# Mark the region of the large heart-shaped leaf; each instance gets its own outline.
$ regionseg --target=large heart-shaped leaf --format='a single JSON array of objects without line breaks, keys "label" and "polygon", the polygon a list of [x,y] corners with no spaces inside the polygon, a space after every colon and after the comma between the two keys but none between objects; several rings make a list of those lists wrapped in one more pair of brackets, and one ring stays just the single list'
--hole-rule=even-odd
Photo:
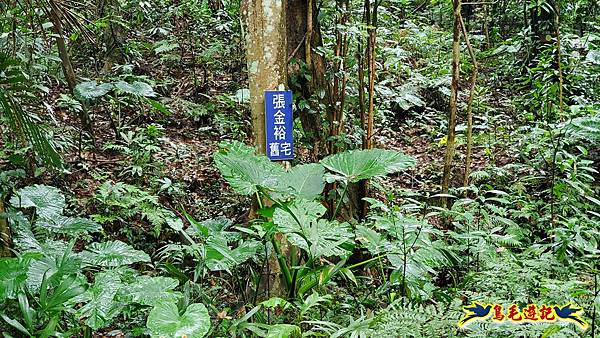
[{"label": "large heart-shaped leaf", "polygon": [[15,299],[18,293],[24,285],[28,268],[27,263],[18,258],[0,258],[0,304],[7,298]]},{"label": "large heart-shaped leaf", "polygon": [[117,272],[111,271],[95,274],[95,284],[87,290],[80,298],[80,302],[88,302],[84,306],[79,309],[77,313],[79,318],[85,318],[85,323],[93,329],[96,330],[107,326],[116,316],[120,314],[124,305],[120,302],[116,301],[115,297],[123,285]]},{"label": "large heart-shaped leaf", "polygon": [[294,197],[309,200],[313,200],[320,196],[325,186],[324,175],[324,167],[316,163],[308,164],[296,166],[292,168],[282,176],[280,180],[281,184],[281,190],[285,191]]},{"label": "large heart-shaped leaf", "polygon": [[313,258],[321,256],[344,256],[349,252],[341,246],[354,237],[347,224],[334,221],[328,221],[320,218],[327,209],[318,202],[302,200],[296,200],[284,208],[277,208],[274,213],[273,220],[281,232],[286,234],[290,242],[305,250]]},{"label": "large heart-shaped leaf", "polygon": [[75,96],[79,98],[86,99],[94,99],[103,96],[109,92],[113,89],[113,85],[109,83],[98,84],[96,81],[89,81],[87,82],[83,82],[77,85],[74,90]]},{"label": "large heart-shaped leaf", "polygon": [[37,215],[43,218],[50,219],[61,215],[66,204],[65,199],[60,190],[54,187],[43,185],[35,185],[23,188],[17,191],[16,195],[11,198],[9,202],[14,208],[26,208],[33,207],[36,209]]},{"label": "large heart-shaped leaf", "polygon": [[126,297],[132,302],[144,305],[153,306],[162,301],[167,301],[176,302],[182,295],[178,292],[173,291],[179,284],[177,280],[166,277],[157,277],[141,276],[136,279],[135,283],[127,286],[127,293]]},{"label": "large heart-shaped leaf", "polygon": [[354,150],[336,154],[324,158],[321,162],[325,167],[336,174],[327,176],[329,181],[341,181],[347,183],[353,183],[362,180],[394,173],[415,166],[416,162],[413,158],[398,151],[379,149],[369,149],[367,150]]},{"label": "large heart-shaped leaf", "polygon": [[147,97],[152,97],[157,96],[153,89],[149,84],[142,82],[136,81],[131,84],[127,84],[129,83],[123,81],[119,81],[115,83],[115,87],[121,91],[130,94],[138,96]]},{"label": "large heart-shaped leaf", "polygon": [[238,142],[229,146],[225,149],[215,154],[214,159],[217,167],[223,176],[235,191],[242,195],[251,195],[260,190],[272,191],[277,190],[279,183],[279,179],[284,173],[282,167],[272,162],[265,156],[256,156],[252,148]]},{"label": "large heart-shaped leaf", "polygon": [[169,338],[201,338],[205,336],[210,328],[210,318],[207,308],[202,304],[193,304],[189,305],[184,314],[180,316],[177,306],[174,302],[160,302],[152,309],[147,319],[147,327],[152,331],[152,337]]},{"label": "large heart-shaped leaf", "polygon": [[74,236],[81,234],[84,234],[96,232],[100,232],[102,228],[99,224],[86,218],[76,217],[57,216],[52,219],[47,219],[41,220],[36,223],[36,226],[46,229],[52,232]]},{"label": "large heart-shaped leaf", "polygon": [[140,262],[151,262],[150,257],[145,252],[137,250],[127,244],[117,240],[100,243],[93,243],[87,247],[87,249],[80,254],[86,264],[105,267],[117,267]]}]

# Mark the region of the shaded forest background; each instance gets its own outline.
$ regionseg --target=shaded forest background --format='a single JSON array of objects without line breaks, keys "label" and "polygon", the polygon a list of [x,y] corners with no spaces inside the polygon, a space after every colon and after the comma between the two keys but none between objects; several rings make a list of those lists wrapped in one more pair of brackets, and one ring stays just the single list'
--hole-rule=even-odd
[{"label": "shaded forest background", "polygon": [[[0,332],[6,337],[120,337],[131,336],[206,337],[288,337],[311,336],[356,337],[596,337],[599,333],[600,169],[600,4],[592,0],[479,1],[397,0],[285,1],[287,87],[294,92],[295,157],[287,170],[269,161],[255,148],[247,63],[248,3],[224,0],[133,1],[3,0],[0,4],[0,270]],[[588,326],[585,331],[573,323],[517,325],[476,322],[463,331],[455,325],[463,315],[461,307],[475,301],[485,304],[577,304]]]}]

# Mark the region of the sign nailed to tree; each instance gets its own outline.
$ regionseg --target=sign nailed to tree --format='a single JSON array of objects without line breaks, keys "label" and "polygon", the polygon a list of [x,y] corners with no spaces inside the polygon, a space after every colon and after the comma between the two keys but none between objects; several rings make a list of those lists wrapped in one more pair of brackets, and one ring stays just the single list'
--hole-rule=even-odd
[{"label": "sign nailed to tree", "polygon": [[280,160],[289,160],[293,159],[293,138],[292,134],[293,128],[292,95],[292,91],[266,91],[265,96],[266,139],[266,152],[269,159],[273,161]]}]

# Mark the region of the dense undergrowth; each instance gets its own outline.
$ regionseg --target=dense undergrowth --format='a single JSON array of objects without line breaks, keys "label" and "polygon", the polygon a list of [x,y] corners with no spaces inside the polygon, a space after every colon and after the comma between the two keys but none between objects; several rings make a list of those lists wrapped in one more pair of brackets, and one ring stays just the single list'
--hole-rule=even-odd
[{"label": "dense undergrowth", "polygon": [[[298,120],[295,132],[298,156],[287,170],[249,148],[249,111],[238,2],[223,1],[217,10],[203,1],[112,1],[101,15],[82,3],[77,11],[90,20],[82,26],[67,27],[78,82],[71,94],[64,85],[58,53],[51,41],[52,25],[42,9],[20,1],[1,3],[0,41],[0,222],[5,221],[11,238],[10,251],[0,257],[0,333],[5,337],[252,337],[592,337],[600,335],[600,191],[598,170],[600,161],[600,49],[599,18],[581,14],[588,1],[575,1],[582,8],[564,8],[560,66],[557,70],[555,40],[536,41],[527,24],[492,23],[488,38],[474,25],[488,19],[476,11],[470,28],[480,70],[474,102],[473,171],[463,187],[466,119],[459,116],[453,187],[448,194],[439,194],[447,125],[446,113],[450,87],[451,30],[449,2],[382,1],[377,48],[376,149],[360,150],[358,67],[351,52],[347,57],[347,120],[345,132],[333,140],[340,152],[311,161],[312,148]],[[470,303],[515,305],[572,303],[582,308],[587,331],[572,323],[511,324],[480,321],[460,330],[457,323]],[[339,32],[358,39],[367,31],[358,18],[340,28],[334,3],[324,2],[321,14],[325,60],[335,64],[335,37]],[[520,17],[522,5],[508,1],[503,16]],[[94,138],[78,125],[84,111],[93,122]],[[466,112],[467,82],[461,84],[459,112]],[[465,79],[473,68],[466,56],[461,57],[461,73]],[[358,189],[368,181],[370,196],[357,203]],[[316,114],[324,107],[305,100],[295,106],[313,105]],[[578,30],[580,20],[588,20],[588,29]],[[14,127],[26,129],[17,138]],[[350,50],[360,48],[351,38]]]}]

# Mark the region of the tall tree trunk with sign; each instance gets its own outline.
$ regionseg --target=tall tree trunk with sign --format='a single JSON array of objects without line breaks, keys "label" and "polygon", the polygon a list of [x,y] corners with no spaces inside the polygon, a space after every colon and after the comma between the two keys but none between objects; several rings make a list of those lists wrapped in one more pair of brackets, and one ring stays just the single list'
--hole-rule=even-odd
[{"label": "tall tree trunk with sign", "polygon": [[[252,122],[252,137],[257,153],[266,154],[265,112],[264,91],[283,89],[287,86],[287,57],[285,4],[279,0],[243,0],[241,11],[246,27],[246,51],[250,96],[250,102]],[[267,273],[265,279],[261,281],[262,287],[269,295],[284,295],[284,289],[281,277],[281,272],[276,255],[268,258],[266,269]],[[286,251],[282,246],[287,242],[282,238],[274,238],[273,244],[277,252]]]}]

